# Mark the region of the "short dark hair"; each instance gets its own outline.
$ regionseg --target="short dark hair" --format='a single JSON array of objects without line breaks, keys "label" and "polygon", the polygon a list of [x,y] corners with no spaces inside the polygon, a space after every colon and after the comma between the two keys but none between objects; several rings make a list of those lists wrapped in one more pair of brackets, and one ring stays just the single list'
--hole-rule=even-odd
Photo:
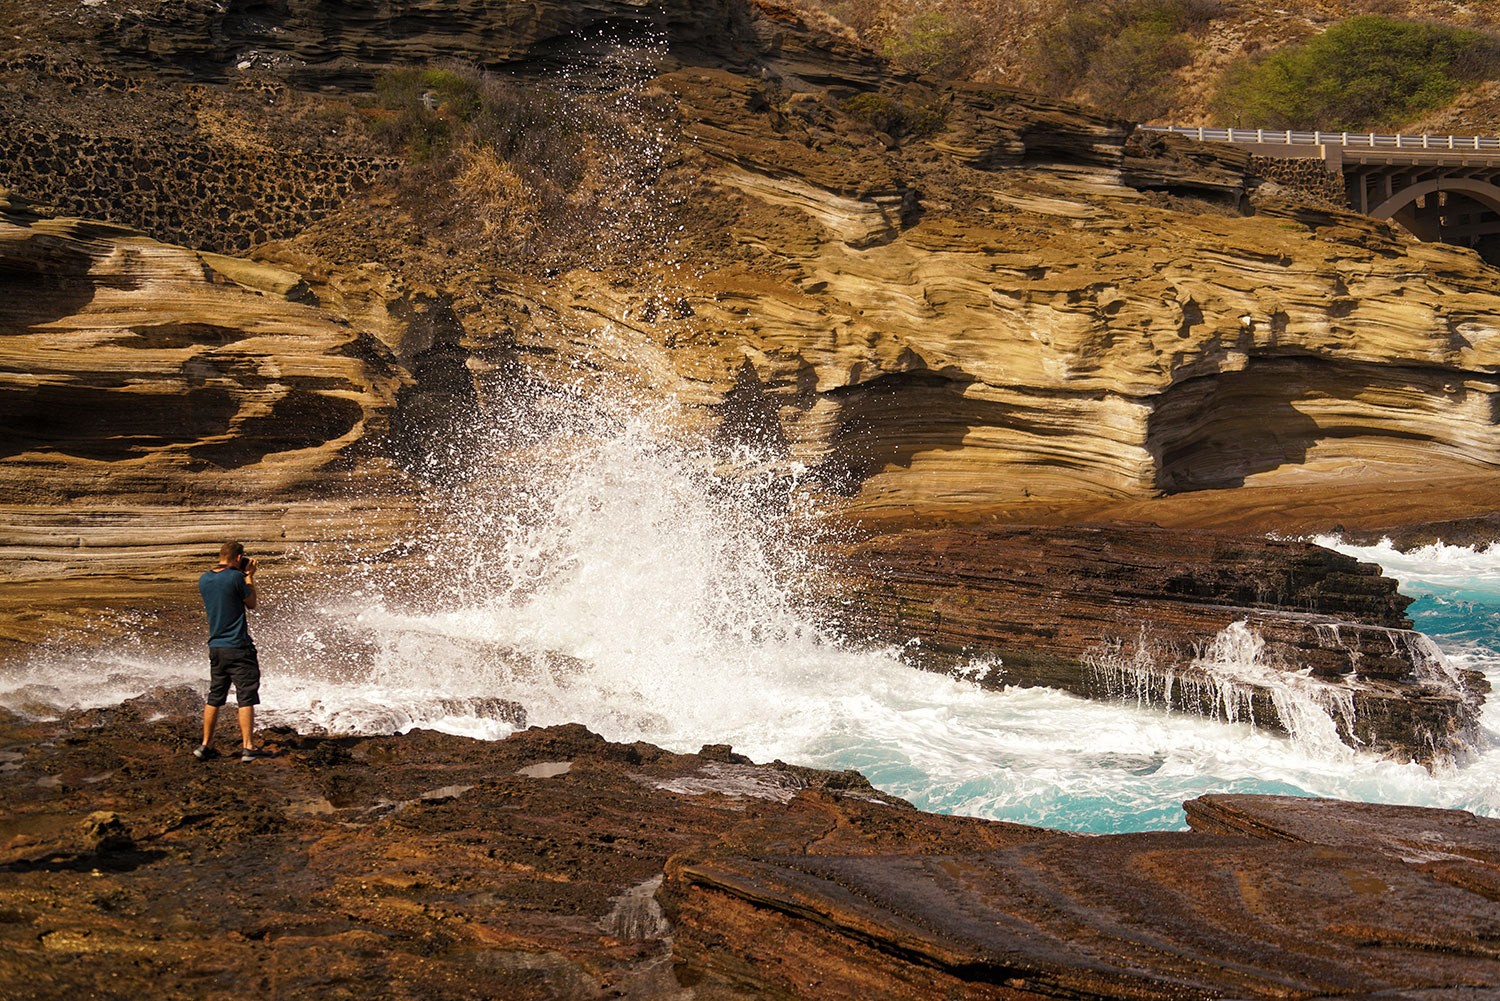
[{"label": "short dark hair", "polygon": [[226,563],[237,559],[244,553],[244,547],[241,543],[231,541],[222,544],[219,551],[219,560]]}]

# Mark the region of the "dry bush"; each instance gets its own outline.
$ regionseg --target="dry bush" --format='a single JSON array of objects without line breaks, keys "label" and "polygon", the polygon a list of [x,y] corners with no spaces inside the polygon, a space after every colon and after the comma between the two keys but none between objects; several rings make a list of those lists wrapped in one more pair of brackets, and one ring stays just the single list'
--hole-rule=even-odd
[{"label": "dry bush", "polygon": [[597,254],[601,245],[620,246],[646,234],[654,217],[637,207],[659,168],[650,137],[639,133],[663,111],[605,96],[555,92],[452,64],[433,69],[400,69],[380,78],[374,105],[366,112],[375,132],[410,158],[410,202],[453,233],[469,232],[477,250],[562,263],[583,253]]},{"label": "dry bush", "polygon": [[865,44],[901,66],[942,77],[953,78],[971,77],[983,66],[1011,24],[998,4],[984,0],[805,0],[811,6],[837,19]]},{"label": "dry bush", "polygon": [[451,180],[458,199],[481,229],[486,238],[510,247],[529,248],[537,239],[541,204],[536,192],[490,147],[465,147],[458,155],[459,168]]},{"label": "dry bush", "polygon": [[1072,0],[1064,5],[1059,19],[1037,35],[1032,54],[1032,83],[1047,94],[1083,99],[1115,114],[1135,120],[1148,120],[1167,112],[1173,98],[1173,71],[1191,61],[1195,44],[1194,35],[1222,12],[1218,0]]}]

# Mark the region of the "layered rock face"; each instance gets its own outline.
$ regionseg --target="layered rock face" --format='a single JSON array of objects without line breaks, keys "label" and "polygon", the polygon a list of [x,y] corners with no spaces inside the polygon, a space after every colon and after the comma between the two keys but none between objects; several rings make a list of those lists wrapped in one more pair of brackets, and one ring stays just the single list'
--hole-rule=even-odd
[{"label": "layered rock face", "polygon": [[302,277],[268,265],[183,250],[107,224],[38,218],[9,198],[0,202],[4,294],[0,301],[0,327],[6,338],[0,405],[7,427],[0,477],[8,497],[46,504],[82,497],[192,501],[207,497],[283,496],[326,473],[345,448],[383,432],[402,384],[389,349],[365,331],[355,331],[320,307]]},{"label": "layered rock face", "polygon": [[1409,602],[1377,568],[1303,542],[1229,538],[1214,534],[1136,526],[1058,528],[949,527],[871,536],[855,546],[832,600],[849,632],[904,646],[915,662],[942,670],[964,660],[1001,662],[982,677],[986,685],[1046,685],[1097,698],[1125,698],[1290,731],[1311,742],[1327,727],[1346,743],[1404,760],[1445,761],[1464,755],[1477,737],[1477,714],[1489,687],[1481,674],[1448,668],[1429,640],[1411,630],[1403,611]]},{"label": "layered rock face", "polygon": [[396,520],[403,510],[389,453],[393,417],[422,387],[398,359],[420,355],[423,347],[380,318],[397,302],[366,273],[343,276],[338,290],[320,285],[326,306],[300,276],[269,264],[186,250],[107,223],[42,218],[0,191],[0,496],[0,564],[13,614],[6,614],[0,641],[36,641],[109,597],[153,610],[180,605],[183,595],[167,581],[202,563],[224,538],[241,537],[260,554],[298,552],[306,560],[314,542],[381,548],[377,507]]},{"label": "layered rock face", "polygon": [[1496,913],[1500,889],[1500,823],[1457,812],[1270,797],[1208,797],[1186,804],[1193,831],[1086,837],[1010,824],[924,814],[873,790],[857,775],[751,763],[721,745],[679,756],[645,744],[613,745],[577,726],[527,730],[495,743],[424,732],[368,739],[272,732],[270,760],[196,762],[183,749],[198,720],[194,693],[174,690],[47,724],[0,720],[0,915],[0,965],[17,1000],[99,995],[199,998],[220,984],[251,985],[273,996],[475,998],[1140,998],[1374,996],[1473,996],[1500,987]]},{"label": "layered rock face", "polygon": [[[1076,166],[1026,169],[1022,152],[1005,169],[959,171],[979,204],[962,214],[934,209],[872,246],[815,223],[809,249],[784,240],[776,254],[811,292],[793,308],[758,300],[743,323],[761,339],[757,370],[763,385],[794,398],[800,385],[819,390],[804,407],[784,410],[791,440],[828,448],[826,462],[837,463],[856,441],[850,487],[869,508],[982,506],[988,503],[1159,494],[1237,486],[1248,481],[1333,480],[1375,467],[1398,479],[1459,471],[1489,477],[1497,458],[1492,273],[1474,258],[1439,246],[1402,246],[1372,224],[1337,213],[1282,213],[1272,204],[1252,219],[1159,212],[1119,179],[1118,167],[1074,128]],[[826,351],[810,352],[806,327],[789,338],[764,317],[791,314],[840,333]],[[745,152],[726,149],[726,182],[765,202],[774,186],[740,180]],[[996,128],[968,148],[1025,142]]]},{"label": "layered rock face", "polygon": [[[1409,242],[1385,224],[1255,193],[1245,157],[1131,138],[1129,124],[1001,88],[941,84],[900,75],[793,9],[768,4],[630,6],[410,5],[398,19],[367,5],[208,9],[150,5],[125,28],[110,4],[54,28],[136,62],[213,81],[261,71],[331,87],[363,86],[384,67],[461,57],[548,89],[558,64],[586,82],[618,42],[643,89],[671,100],[662,142],[618,151],[651,177],[673,164],[695,177],[686,203],[640,206],[685,226],[671,252],[687,269],[650,261],[564,270],[541,283],[510,279],[501,297],[521,319],[467,324],[466,348],[478,356],[510,350],[540,370],[635,366],[603,345],[599,330],[657,351],[648,366],[654,389],[710,405],[736,394],[759,397],[786,452],[868,510],[1049,506],[1256,485],[1279,489],[1377,479],[1388,485],[1443,475],[1465,479],[1476,494],[1500,461],[1495,414],[1497,379],[1494,272],[1469,252]],[[450,286],[456,300],[490,265],[427,261],[349,217],[349,237],[306,242],[346,264],[399,259],[406,276]],[[684,308],[667,330],[653,304],[664,295]]]},{"label": "layered rock face", "polygon": [[[304,552],[315,542],[390,538],[414,512],[408,469],[465,459],[444,435],[445,421],[533,395],[623,392],[684,402],[675,419],[782,464],[800,463],[855,513],[921,518],[936,511],[985,510],[1016,521],[1061,520],[1091,504],[1097,517],[1154,517],[1160,497],[1229,497],[1246,488],[1270,494],[1240,527],[1276,527],[1289,498],[1345,485],[1378,523],[1385,493],[1406,484],[1418,502],[1390,520],[1420,522],[1434,476],[1463,516],[1488,507],[1497,456],[1495,273],[1466,251],[1402,242],[1388,226],[1256,193],[1241,155],[1133,137],[1127,123],[1013,91],[904,77],[792,10],[766,5],[515,8],[429,5],[392,20],[368,6],[154,7],[127,30],[109,4],[48,28],[131,60],[134,86],[166,108],[179,72],[208,83],[254,69],[332,87],[365,85],[384,67],[460,55],[572,98],[610,61],[666,111],[654,140],[619,136],[637,200],[623,218],[668,235],[546,271],[445,244],[453,233],[422,234],[410,192],[376,186],[290,242],[260,247],[255,261],[218,257],[95,223],[42,218],[8,201],[0,234],[0,274],[15,291],[0,308],[5,354],[6,567],[40,587],[87,569],[140,570],[131,601],[202,556],[229,526],[262,552]],[[1037,681],[1084,689],[1083,656],[1118,640],[1117,657],[1135,664],[1139,650],[1100,583],[1028,654],[1018,636],[999,645],[1015,671],[1028,658],[1074,665]],[[1344,737],[1402,755],[1440,756],[1472,719],[1472,699],[1451,693],[1373,730],[1387,700],[1358,705]],[[1165,571],[1140,582],[1171,641],[1159,660],[1193,660],[1238,616],[1238,597],[1208,617],[1175,604]],[[1285,666],[1344,676],[1350,660],[1306,624],[1267,616],[1255,626]],[[1379,632],[1360,642],[1359,700],[1398,684],[1421,706],[1432,696],[1411,655],[1378,656]],[[110,76],[81,74],[68,97],[40,90],[29,120],[63,125]],[[295,153],[286,123],[218,123],[243,145]],[[928,550],[897,540],[890,550],[945,589]],[[1259,569],[1167,546],[1174,558],[1232,576]],[[1016,585],[1001,572],[964,582],[977,595]],[[889,602],[870,592],[868,626],[885,635]],[[989,554],[1010,568],[1044,536]],[[362,153],[320,135],[307,143],[332,157]],[[564,62],[578,70],[568,87],[547,74]],[[418,197],[447,198],[438,173]],[[1273,719],[1264,692],[1250,697],[1260,719]],[[1311,527],[1339,525],[1351,513],[1335,509]],[[192,201],[186,188],[160,196],[173,206]],[[569,32],[620,23],[597,39]],[[8,625],[20,640],[45,630]]]}]

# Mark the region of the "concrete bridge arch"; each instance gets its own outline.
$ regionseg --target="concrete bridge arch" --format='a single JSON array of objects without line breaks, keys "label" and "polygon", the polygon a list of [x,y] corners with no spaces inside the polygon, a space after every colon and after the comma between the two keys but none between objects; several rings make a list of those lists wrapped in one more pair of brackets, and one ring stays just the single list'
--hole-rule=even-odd
[{"label": "concrete bridge arch", "polygon": [[1446,178],[1437,177],[1411,184],[1373,208],[1369,214],[1382,220],[1391,218],[1404,208],[1426,198],[1429,194],[1461,193],[1471,197],[1495,211],[1500,212],[1500,186],[1481,179],[1460,177]]},{"label": "concrete bridge arch", "polygon": [[[1423,241],[1448,243],[1473,248],[1491,263],[1500,266],[1500,138],[1451,136],[1160,127],[1145,127],[1153,130],[1170,132],[1200,141],[1230,143],[1248,151],[1274,181],[1282,182],[1284,174],[1271,165],[1286,160],[1321,160],[1350,207],[1373,217],[1392,220]],[[1298,188],[1300,174],[1293,170],[1286,183]],[[1326,198],[1326,185],[1310,193]]]},{"label": "concrete bridge arch", "polygon": [[1500,186],[1485,178],[1462,176],[1435,176],[1411,182],[1371,208],[1368,213],[1375,218],[1392,220],[1423,241],[1455,243],[1474,247],[1489,257],[1493,258],[1491,244],[1500,244]]}]

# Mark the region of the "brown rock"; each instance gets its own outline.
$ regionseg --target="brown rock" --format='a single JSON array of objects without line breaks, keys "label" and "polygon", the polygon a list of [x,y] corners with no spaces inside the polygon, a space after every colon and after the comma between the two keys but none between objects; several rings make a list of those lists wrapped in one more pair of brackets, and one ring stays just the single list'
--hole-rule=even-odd
[{"label": "brown rock", "polygon": [[101,855],[133,849],[136,845],[129,828],[119,814],[112,811],[96,811],[87,817],[83,825],[84,836],[94,852]]},{"label": "brown rock", "polygon": [[[1498,822],[1452,812],[1269,797],[1207,797],[1188,805],[1198,831],[1086,837],[981,820],[927,815],[838,774],[735,762],[720,748],[709,758],[606,742],[578,726],[525,731],[493,744],[421,731],[395,737],[306,737],[282,728],[265,734],[277,756],[251,765],[191,758],[195,715],[149,720],[145,701],[139,719],[119,718],[79,735],[68,724],[0,720],[0,747],[25,749],[0,791],[0,969],[17,999],[105,996],[202,997],[205,979],[250,985],[275,996],[480,998],[712,997],[1276,997],[1500,987],[1494,902]],[[100,809],[128,818],[136,848],[97,855],[41,846],[51,830],[72,831]],[[129,762],[92,783],[101,761]],[[174,712],[173,694],[161,693],[156,708]]]},{"label": "brown rock", "polygon": [[[535,282],[512,274],[499,281],[524,321],[495,320],[496,298],[464,291],[487,268],[414,252],[413,241],[381,235],[363,256],[417,272],[454,305],[459,347],[477,371],[519,357],[544,384],[580,371],[614,371],[692,402],[716,407],[732,396],[759,398],[753,412],[775,416],[771,441],[869,511],[1030,509],[1034,521],[1063,505],[1135,501],[1249,485],[1284,491],[1358,484],[1417,489],[1435,476],[1489,479],[1500,460],[1491,403],[1496,391],[1494,273],[1469,251],[1414,244],[1389,227],[1344,211],[1272,198],[1244,203],[1252,181],[1242,155],[1132,133],[1128,124],[1073,105],[994,86],[950,85],[897,73],[808,14],[774,3],[666,3],[640,8],[598,3],[517,14],[504,4],[414,5],[395,25],[353,8],[302,16],[274,4],[257,20],[166,4],[147,5],[128,38],[99,10],[74,23],[45,17],[45,30],[216,79],[248,50],[286,80],[351,87],[386,67],[449,56],[526,77],[545,89],[542,66],[563,59],[585,76],[600,67],[599,52],[569,33],[599,23],[661,26],[669,51],[640,65],[651,93],[671,99],[658,168],[693,181],[637,215],[686,224],[672,254],[698,261],[692,276],[652,261],[649,247],[629,262],[595,260]],[[663,285],[690,308],[666,331],[655,320]],[[620,349],[588,334],[602,321],[620,333]],[[358,205],[332,223],[353,233],[364,225]],[[1478,488],[1464,493],[1459,518],[1481,508]],[[1381,502],[1351,488],[1356,514]]]},{"label": "brown rock", "polygon": [[1003,663],[983,680],[988,685],[1046,685],[1094,697],[1143,700],[1291,731],[1300,724],[1285,714],[1303,710],[1331,717],[1342,741],[1400,759],[1430,762],[1463,754],[1471,744],[1487,685],[1477,672],[1448,672],[1403,614],[1409,602],[1377,568],[1304,542],[1120,525],[1061,528],[951,527],[872,535],[857,544],[828,599],[847,632],[909,647],[914,661],[944,670],[960,659],[998,657]]}]

